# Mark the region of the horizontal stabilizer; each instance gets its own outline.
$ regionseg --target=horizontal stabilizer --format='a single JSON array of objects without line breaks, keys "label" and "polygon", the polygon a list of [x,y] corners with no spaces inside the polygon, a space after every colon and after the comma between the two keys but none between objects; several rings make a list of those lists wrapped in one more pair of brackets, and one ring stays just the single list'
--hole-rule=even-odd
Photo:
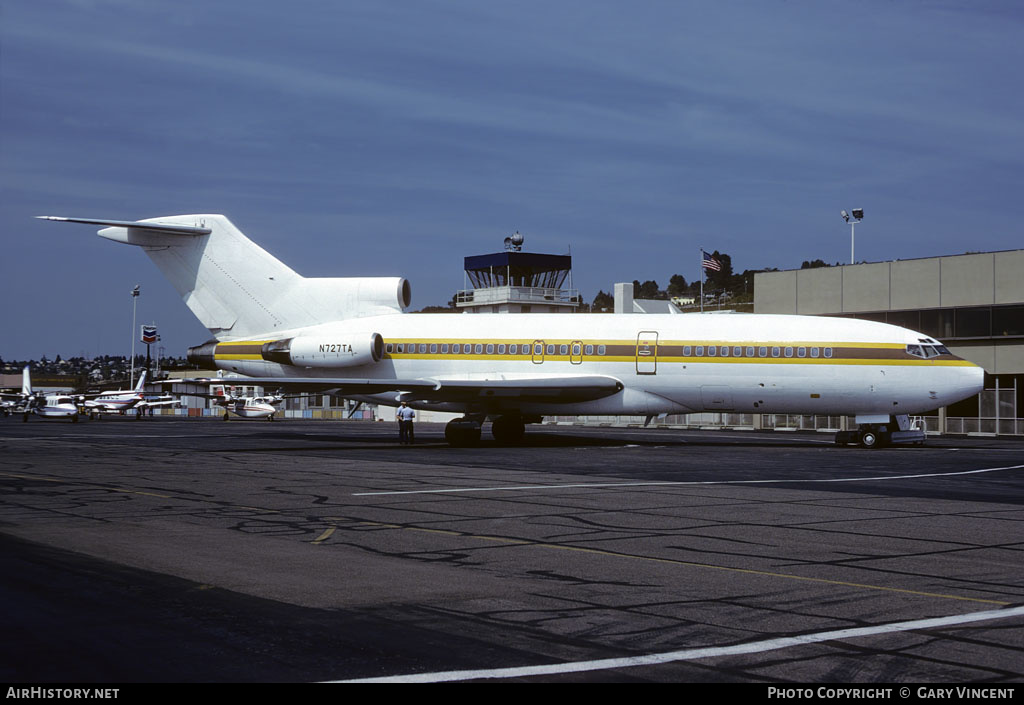
[{"label": "horizontal stabilizer", "polygon": [[38,219],[115,227],[143,230],[170,234],[193,235],[207,235],[211,233],[211,229],[203,227],[169,224],[147,221],[130,221],[76,218],[52,216],[37,216]]}]

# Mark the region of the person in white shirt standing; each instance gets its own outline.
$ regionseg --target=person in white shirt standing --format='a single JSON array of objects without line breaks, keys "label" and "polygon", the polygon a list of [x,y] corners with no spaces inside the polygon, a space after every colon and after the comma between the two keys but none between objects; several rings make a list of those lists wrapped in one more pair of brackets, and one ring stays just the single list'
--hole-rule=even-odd
[{"label": "person in white shirt standing", "polygon": [[415,411],[408,406],[406,402],[403,402],[396,412],[396,416],[399,424],[399,431],[400,443],[412,445],[414,442],[414,425]]}]

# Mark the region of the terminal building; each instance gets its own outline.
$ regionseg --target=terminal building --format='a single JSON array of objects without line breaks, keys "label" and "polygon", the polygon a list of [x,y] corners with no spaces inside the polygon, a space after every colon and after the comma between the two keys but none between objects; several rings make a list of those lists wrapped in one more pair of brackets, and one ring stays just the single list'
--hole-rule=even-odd
[{"label": "terminal building", "polygon": [[852,317],[884,322],[915,330],[940,340],[954,353],[985,369],[985,390],[976,397],[937,411],[925,418],[928,432],[1024,435],[1024,357],[1024,250],[1006,251],[760,273],[755,276],[755,313],[798,314]]}]

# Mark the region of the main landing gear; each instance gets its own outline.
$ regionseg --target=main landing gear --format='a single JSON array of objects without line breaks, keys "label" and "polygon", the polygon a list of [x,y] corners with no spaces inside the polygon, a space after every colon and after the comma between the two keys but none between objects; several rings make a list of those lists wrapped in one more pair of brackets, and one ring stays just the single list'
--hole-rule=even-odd
[{"label": "main landing gear", "polygon": [[[450,421],[445,427],[445,438],[452,447],[466,447],[478,445],[481,439],[484,417],[478,416],[466,416]],[[491,432],[495,440],[501,445],[520,445],[525,437],[525,427],[528,420],[519,414],[507,414],[495,418],[492,422]]]},{"label": "main landing gear", "polygon": [[461,417],[448,422],[445,429],[445,437],[447,442],[454,447],[468,447],[477,445],[481,437],[481,432],[482,420],[476,420],[466,417]]}]

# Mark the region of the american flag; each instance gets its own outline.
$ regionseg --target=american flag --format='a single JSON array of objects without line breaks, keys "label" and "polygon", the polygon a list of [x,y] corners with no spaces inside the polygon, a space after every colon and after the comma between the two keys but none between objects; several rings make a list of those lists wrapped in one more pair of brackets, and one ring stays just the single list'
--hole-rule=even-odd
[{"label": "american flag", "polygon": [[715,271],[721,271],[721,266],[718,260],[702,250],[702,264],[703,268]]}]

